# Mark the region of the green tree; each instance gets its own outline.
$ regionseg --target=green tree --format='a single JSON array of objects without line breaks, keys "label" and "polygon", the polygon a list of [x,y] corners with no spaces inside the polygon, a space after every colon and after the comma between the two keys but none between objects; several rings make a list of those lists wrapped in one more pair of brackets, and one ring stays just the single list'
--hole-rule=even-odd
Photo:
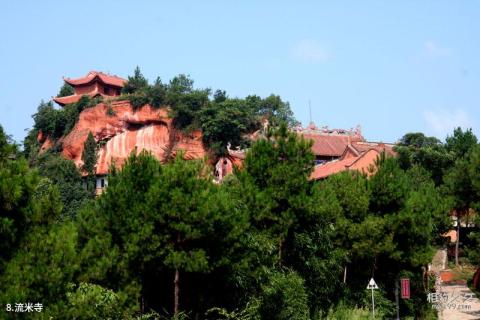
[{"label": "green tree", "polygon": [[215,224],[221,219],[220,215],[222,202],[214,195],[213,186],[208,176],[201,177],[203,170],[199,164],[192,161],[186,162],[177,157],[173,163],[164,167],[161,176],[153,185],[146,196],[148,205],[159,215],[157,225],[162,246],[159,252],[166,268],[174,271],[174,314],[178,315],[180,304],[180,278],[182,272],[206,272],[214,266],[210,260],[207,248],[195,246],[195,243],[202,239],[206,239],[215,228]]},{"label": "green tree", "polygon": [[226,101],[228,98],[228,97],[225,90],[216,90],[213,96],[214,100],[214,102],[219,103]]},{"label": "green tree", "polygon": [[395,149],[398,155],[399,163],[400,167],[405,170],[409,169],[416,165],[420,166],[427,170],[437,186],[442,184],[445,170],[454,164],[454,156],[437,138],[425,136],[423,133],[406,133],[400,140]]},{"label": "green tree", "polygon": [[171,115],[174,119],[175,126],[182,129],[196,129],[200,128],[200,124],[198,120],[200,110],[209,103],[210,89],[193,89],[193,80],[187,76],[182,74],[171,79],[168,85],[166,95],[166,102],[170,107],[171,111]]},{"label": "green tree", "polygon": [[150,86],[148,90],[149,100],[150,105],[155,108],[158,108],[164,105],[166,101],[167,88],[166,85],[164,85],[159,77],[157,77],[157,78],[152,86]]},{"label": "green tree", "polygon": [[58,92],[57,97],[63,97],[72,95],[76,92],[74,92],[74,88],[72,86],[65,82],[60,89],[59,94]]},{"label": "green tree", "polygon": [[296,120],[291,110],[288,102],[283,102],[279,95],[274,95],[272,94],[266,98],[262,99],[258,105],[258,109],[257,111],[260,116],[268,119],[273,126],[278,126],[282,124],[289,126],[296,124]]},{"label": "green tree", "polygon": [[[318,183],[316,188],[320,193],[315,194],[319,202],[330,204],[333,208],[325,215],[334,228],[332,237],[336,249],[343,259],[343,283],[347,283],[350,266],[357,266],[361,251],[353,250],[353,246],[359,244],[355,241],[358,236],[357,230],[364,227],[362,224],[369,214],[370,192],[365,176],[356,172],[343,172],[332,176],[327,179]],[[366,245],[367,249],[372,249],[373,247]],[[357,268],[352,268],[353,271]]]},{"label": "green tree", "polygon": [[[37,224],[43,224],[53,220],[61,209],[61,205],[58,200],[58,191],[52,187],[48,180],[42,180],[37,172],[29,169],[27,163],[22,157],[16,160],[0,161],[0,249],[2,253],[0,255],[0,270],[4,270],[4,266],[15,252],[17,247],[21,244],[23,238],[28,234],[31,227]],[[40,187],[45,186],[45,191]]]},{"label": "green tree", "polygon": [[80,98],[78,102],[66,105],[60,109],[55,109],[52,102],[50,101],[46,103],[42,101],[39,106],[36,114],[32,116],[34,120],[34,134],[41,132],[52,140],[56,140],[61,137],[66,135],[73,129],[79,118],[80,113],[86,108],[91,107],[99,103],[100,99],[92,99],[88,96],[85,95]]},{"label": "green tree", "polygon": [[292,227],[285,242],[285,253],[284,266],[293,269],[304,279],[309,308],[312,315],[321,310],[327,310],[331,304],[338,300],[342,293],[342,286],[341,282],[342,266],[345,260],[342,248],[334,243],[334,217],[339,216],[342,210],[336,198],[332,188],[318,188],[314,186],[307,197],[302,199],[304,210],[298,210],[296,217],[296,222]]},{"label": "green tree", "polygon": [[144,89],[148,87],[148,81],[143,75],[141,72],[139,67],[137,66],[134,71],[134,75],[132,76],[128,76],[128,77],[127,81],[122,89],[122,93],[127,94],[131,94]]},{"label": "green tree", "polygon": [[64,128],[62,133],[56,137],[65,136],[72,131],[75,125],[79,121],[80,113],[87,108],[97,105],[101,100],[97,99],[93,99],[85,95],[80,98],[78,102],[66,105],[62,110],[63,111],[64,125],[63,126]]},{"label": "green tree", "polygon": [[62,207],[58,190],[54,184],[47,178],[41,178],[37,171],[29,168],[25,159],[19,155],[14,158],[0,158],[0,301],[2,305],[19,301],[41,301],[46,305],[54,305],[61,299],[63,290],[68,282],[72,281],[76,263],[75,242],[75,229],[72,223],[62,224],[58,223]]},{"label": "green tree", "polygon": [[460,127],[455,128],[452,136],[447,136],[446,141],[446,149],[454,154],[456,158],[462,158],[466,157],[472,148],[476,146],[477,142],[477,137],[473,134],[472,129],[469,129],[464,132]]},{"label": "green tree", "polygon": [[36,166],[42,176],[49,178],[57,187],[60,193],[61,200],[63,204],[62,217],[65,218],[69,217],[70,218],[75,217],[76,213],[85,202],[86,201],[91,198],[91,194],[82,186],[82,176],[73,161],[65,159],[65,158],[57,153],[47,152],[39,156]]},{"label": "green tree", "polygon": [[51,101],[44,103],[46,102],[41,101],[36,114],[33,115],[34,123],[34,129],[35,129],[52,138],[55,139],[61,136],[65,129],[65,123],[66,121],[64,112],[61,110],[55,109]]},{"label": "green tree", "polygon": [[97,152],[97,145],[92,133],[90,131],[84,143],[84,146],[82,154],[82,159],[83,163],[82,168],[83,172],[87,174],[86,181],[87,190],[91,190],[91,194],[95,194],[96,184],[96,174]]},{"label": "green tree", "polygon": [[470,215],[470,209],[474,208],[478,201],[478,197],[475,191],[471,174],[470,176],[469,160],[467,159],[461,158],[455,161],[455,165],[447,172],[444,178],[445,182],[443,187],[443,191],[450,201],[451,213],[455,215],[456,219],[456,224],[457,238],[455,246],[455,262],[457,266],[459,262],[458,258],[460,242],[460,234],[462,219],[466,218],[468,224],[468,219]]},{"label": "green tree", "polygon": [[400,140],[398,144],[401,146],[413,146],[418,148],[425,147],[430,147],[437,146],[441,144],[440,140],[434,137],[430,137],[426,136],[422,133],[418,132],[414,133],[408,133],[403,136]]},{"label": "green tree", "polygon": [[[153,156],[143,153],[138,156],[132,155],[120,172],[114,171],[110,177],[108,188],[94,207],[83,210],[79,216],[80,226],[80,242],[83,249],[82,256],[85,263],[85,276],[80,280],[91,282],[100,280],[104,286],[126,295],[129,309],[144,312],[151,308],[172,310],[177,315],[181,305],[182,275],[189,278],[212,273],[219,268],[229,268],[230,263],[228,251],[235,250],[235,240],[244,233],[243,218],[228,200],[227,194],[219,187],[215,186],[201,163],[193,161],[185,161],[179,158],[163,166]],[[184,296],[191,294],[196,298],[202,289],[198,288],[192,293],[188,290],[184,291]],[[167,281],[172,285],[158,287],[158,281]],[[200,305],[199,308],[208,308],[208,305]],[[210,303],[200,296],[204,303]]]},{"label": "green tree", "polygon": [[397,212],[404,206],[407,196],[409,187],[408,182],[408,177],[395,160],[391,159],[386,159],[384,155],[376,163],[381,167],[370,179],[369,187],[371,192],[370,211],[380,216]]},{"label": "green tree", "polygon": [[14,157],[16,157],[18,152],[16,144],[13,143],[11,137],[6,134],[2,126],[0,124],[0,161],[5,161]]},{"label": "green tree", "polygon": [[216,102],[210,103],[200,111],[200,120],[203,140],[206,145],[213,149],[215,153],[221,155],[226,153],[229,142],[233,148],[242,146],[246,143],[244,135],[252,130],[252,124],[254,120],[251,113],[249,113],[243,100],[239,99],[229,99],[222,102]]},{"label": "green tree", "polygon": [[90,131],[89,133],[86,140],[84,144],[84,148],[82,153],[83,169],[88,175],[93,176],[95,175],[95,171],[97,159],[97,145],[94,137],[92,133]]},{"label": "green tree", "polygon": [[415,166],[406,171],[401,169],[396,158],[379,157],[378,162],[378,169],[369,179],[358,173],[346,172],[332,176],[319,183],[318,187],[327,194],[322,197],[331,204],[336,203],[341,209],[330,209],[328,215],[333,227],[333,240],[343,267],[344,291],[342,295],[344,300],[355,305],[364,299],[365,283],[373,274],[375,279],[386,291],[386,298],[393,300],[394,296],[393,288],[401,273],[407,271],[419,276],[412,280],[412,296],[417,302],[411,310],[404,309],[413,314],[421,312],[424,295],[422,281],[422,268],[431,261],[434,241],[448,224],[447,208],[440,194],[425,169]]},{"label": "green tree", "polygon": [[64,315],[71,319],[118,319],[126,316],[122,311],[122,297],[111,290],[107,289],[95,284],[85,283],[80,283],[79,287],[71,286],[71,291],[67,292],[67,311]]},{"label": "green tree", "polygon": [[45,309],[43,313],[58,316],[66,313],[65,294],[68,290],[69,284],[73,282],[78,268],[76,245],[77,232],[73,222],[60,224],[38,225],[31,228],[12,258],[5,267],[4,273],[0,278],[0,301],[3,305],[19,301],[38,301],[42,303]]},{"label": "green tree", "polygon": [[[472,205],[476,212],[479,212],[480,208],[480,145],[477,144],[476,146],[472,148],[471,152],[468,159],[468,173],[473,189],[475,199]],[[470,235],[472,242],[468,248],[467,247],[467,252],[469,260],[476,265],[480,265],[480,250],[478,250],[480,243],[480,233],[477,231],[473,231]],[[478,216],[474,219],[477,226],[480,222]]]},{"label": "green tree", "polygon": [[258,140],[247,153],[244,164],[244,168],[239,173],[239,178],[244,189],[245,200],[252,213],[252,222],[257,229],[266,232],[277,240],[278,246],[278,262],[282,265],[283,245],[291,227],[296,221],[299,211],[305,210],[303,202],[307,195],[309,187],[307,180],[313,169],[313,155],[311,151],[311,142],[303,139],[295,134],[288,132],[286,126],[282,126],[266,139]]},{"label": "green tree", "polygon": [[[424,287],[422,283],[425,267],[431,260],[434,252],[433,247],[434,241],[447,223],[448,213],[446,203],[424,169],[414,168],[407,171],[401,170],[397,159],[389,158],[380,160],[378,172],[369,180],[369,186],[371,193],[370,209],[376,216],[368,217],[364,221],[370,221],[371,228],[360,230],[361,239],[371,238],[376,239],[373,235],[377,233],[383,238],[374,240],[368,247],[378,248],[383,246],[383,250],[376,253],[371,251],[372,269],[378,282],[384,284],[386,288],[394,288],[397,280],[402,272],[412,272],[419,277],[412,279],[412,297],[416,302],[412,307],[411,313],[418,316],[423,312],[422,306],[425,306],[425,296]],[[369,252],[367,246],[357,248]],[[389,295],[393,300],[393,292],[389,291]],[[358,245],[366,242],[357,240]],[[391,244],[385,247],[386,242]]]},{"label": "green tree", "polygon": [[309,309],[307,301],[307,294],[304,286],[304,282],[302,278],[294,272],[289,272],[279,273],[272,273],[269,278],[269,282],[263,288],[261,296],[260,314],[262,319],[271,320],[305,320],[309,319]]},{"label": "green tree", "polygon": [[[302,278],[305,284],[309,311],[328,308],[329,304],[337,298],[341,271],[341,258],[340,251],[336,251],[331,241],[332,220],[329,216],[339,214],[340,208],[331,189],[314,188],[308,180],[313,168],[313,156],[311,152],[311,142],[288,131],[284,124],[278,129],[267,134],[267,137],[254,143],[247,153],[243,168],[238,173],[239,194],[250,216],[252,228],[249,235],[264,249],[256,254],[255,246],[250,246],[250,254],[255,253],[256,260],[248,265],[252,266],[247,272],[258,281],[250,281],[252,287],[258,286],[263,287],[268,286],[268,272],[280,272],[286,268],[293,270]],[[261,294],[259,288],[250,295]],[[261,261],[258,268],[255,261]]]}]

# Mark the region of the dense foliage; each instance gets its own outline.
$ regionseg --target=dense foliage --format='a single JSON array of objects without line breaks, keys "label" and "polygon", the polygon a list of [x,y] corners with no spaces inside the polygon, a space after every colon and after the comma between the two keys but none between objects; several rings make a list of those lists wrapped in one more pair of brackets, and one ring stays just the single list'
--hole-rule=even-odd
[{"label": "dense foliage", "polygon": [[[284,125],[266,130],[265,137],[249,147],[243,168],[219,185],[213,183],[209,168],[203,162],[182,160],[180,156],[163,165],[148,153],[133,154],[120,171],[112,169],[107,190],[93,201],[81,186],[80,174],[73,164],[53,153],[46,153],[35,160],[32,168],[4,133],[0,130],[1,221],[0,302],[4,304],[20,301],[41,301],[45,308],[42,316],[88,319],[151,317],[157,318],[173,316],[206,319],[315,319],[368,314],[370,294],[364,289],[372,274],[381,288],[376,293],[377,312],[384,317],[394,316],[394,282],[407,275],[412,281],[412,300],[401,300],[401,316],[425,317],[430,309],[426,301],[424,268],[431,260],[436,240],[449,226],[450,197],[462,197],[450,182],[437,186],[431,178],[432,173],[419,163],[403,169],[401,159],[379,158],[377,171],[372,177],[346,172],[315,183],[308,180],[314,164],[310,143],[290,132]],[[472,207],[480,192],[479,147],[473,143],[462,163],[471,182]],[[442,176],[442,181],[460,179],[452,168]],[[223,95],[216,94],[216,104],[237,103]],[[478,251],[471,249],[472,260]]]},{"label": "dense foliage", "polygon": [[42,101],[39,106],[36,114],[33,115],[34,123],[34,131],[38,133],[40,131],[45,135],[50,137],[51,139],[55,140],[69,133],[73,128],[78,120],[80,113],[86,108],[94,106],[101,101],[101,97],[95,98],[93,99],[87,96],[82,96],[78,102],[66,105],[60,109],[54,108],[53,103],[50,101],[46,103]]},{"label": "dense foliage", "polygon": [[58,95],[57,93],[57,97],[62,97],[69,96],[74,94],[74,89],[72,86],[65,82],[60,89]]},{"label": "dense foliage", "polygon": [[245,136],[259,129],[267,118],[270,123],[275,126],[282,124],[293,125],[296,121],[288,103],[282,101],[279,96],[271,95],[265,99],[252,95],[243,99],[237,98],[229,98],[225,91],[219,90],[212,94],[210,89],[195,89],[191,78],[182,74],[171,79],[167,84],[163,84],[159,76],[151,86],[137,66],[133,76],[129,76],[126,84],[122,91],[122,96],[118,99],[128,99],[135,110],[147,104],[155,108],[169,106],[171,116],[174,120],[174,125],[178,128],[186,131],[201,130],[205,145],[211,149],[214,154],[220,155],[226,152],[226,148],[229,143],[234,147],[245,147],[249,141]]},{"label": "dense foliage", "polygon": [[[228,145],[248,148],[242,169],[238,169],[221,184],[212,183],[211,167],[201,161],[184,161],[181,154],[163,164],[146,152],[131,155],[121,170],[111,169],[108,189],[97,197],[83,187],[85,180],[74,163],[61,157],[58,146],[39,154],[38,133],[55,141],[72,130],[81,111],[99,102],[83,96],[78,103],[55,109],[51,102],[40,104],[33,129],[26,138],[23,153],[0,128],[0,305],[40,301],[45,308],[38,318],[111,319],[271,319],[335,319],[369,316],[370,298],[365,286],[373,276],[381,289],[375,293],[378,315],[385,318],[395,316],[395,285],[401,277],[410,277],[412,299],[400,301],[401,317],[425,318],[432,313],[425,296],[429,288],[426,269],[442,236],[451,226],[451,214],[468,226],[480,207],[480,147],[472,131],[458,128],[443,142],[420,133],[409,133],[400,139],[395,159],[382,155],[377,161],[377,169],[369,177],[356,172],[344,172],[316,182],[308,180],[315,165],[310,143],[287,129],[295,120],[288,104],[275,95],[264,98],[252,95],[245,98],[230,98],[223,90],[195,89],[189,76],[180,75],[163,84],[159,78],[151,85],[137,67],[118,99],[129,99],[134,109],[149,104],[155,109],[168,106],[176,128],[187,131],[201,130],[205,144],[218,155],[225,153]],[[84,144],[82,173],[93,179],[95,171],[97,145],[91,132]],[[472,262],[480,264],[480,233],[473,231],[470,236],[471,244],[465,251]],[[263,133],[253,144],[247,136],[261,128]],[[64,87],[59,94],[69,94],[69,87]]]},{"label": "dense foliage", "polygon": [[[250,141],[247,136],[260,129],[267,122],[274,126],[282,124],[294,125],[296,121],[288,103],[283,101],[280,97],[272,94],[266,98],[262,98],[252,95],[245,98],[229,98],[225,91],[219,90],[212,94],[210,89],[198,89],[193,86],[194,82],[189,76],[181,74],[172,78],[169,82],[164,84],[159,76],[151,85],[137,66],[133,75],[128,77],[119,97],[112,98],[116,100],[128,100],[135,110],[139,109],[148,104],[154,108],[168,107],[175,127],[188,133],[195,130],[201,130],[204,144],[215,156],[225,154],[229,143],[232,148],[248,146]],[[30,132],[25,142],[25,149],[30,160],[37,153],[36,146],[36,137],[41,132],[44,138],[50,138],[54,143],[54,149],[59,151],[62,147],[58,140],[72,130],[79,118],[80,113],[86,108],[94,106],[102,101],[102,97],[91,98],[83,95],[78,102],[66,105],[60,108],[55,108],[52,102],[41,102],[38,108],[37,113],[33,115],[34,127]],[[64,84],[60,90],[59,96],[69,95],[74,91],[70,85]],[[115,111],[107,100],[107,116],[115,116]]]}]

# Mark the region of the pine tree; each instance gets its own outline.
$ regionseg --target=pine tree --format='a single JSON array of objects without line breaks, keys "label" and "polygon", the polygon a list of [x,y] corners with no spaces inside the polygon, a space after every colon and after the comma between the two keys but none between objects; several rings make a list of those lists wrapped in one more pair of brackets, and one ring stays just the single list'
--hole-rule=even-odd
[{"label": "pine tree", "polygon": [[143,75],[141,72],[139,67],[137,66],[134,71],[134,75],[129,77],[122,90],[122,93],[127,94],[131,94],[146,88],[148,87],[148,81]]},{"label": "pine tree", "polygon": [[92,133],[90,131],[89,133],[86,140],[84,144],[84,149],[82,154],[83,166],[83,170],[89,174],[90,175],[95,175],[95,168],[97,159],[96,148],[96,143]]},{"label": "pine tree", "polygon": [[[150,154],[143,152],[139,155],[132,154],[120,172],[113,172],[110,176],[108,189],[98,200],[96,206],[87,208],[80,213],[80,238],[86,242],[82,253],[85,263],[89,267],[85,274],[85,281],[107,283],[108,287],[122,294],[127,294],[129,308],[145,313],[148,309],[171,310],[177,315],[182,307],[182,295],[188,301],[203,301],[197,308],[207,308],[205,304],[210,295],[204,293],[205,281],[194,290],[181,292],[183,276],[209,274],[221,267],[226,268],[230,265],[230,252],[238,245],[234,244],[244,232],[246,223],[221,187],[214,185],[203,164],[195,161],[186,161],[178,157],[173,162],[163,165]],[[216,279],[206,277],[209,287]],[[159,281],[169,284],[158,286]],[[158,300],[159,296],[168,297]]]},{"label": "pine tree", "polygon": [[254,144],[247,154],[245,161],[244,169],[238,175],[244,189],[245,198],[252,211],[252,217],[255,227],[262,231],[266,232],[277,240],[278,248],[278,263],[282,265],[283,255],[283,246],[286,238],[291,228],[297,221],[297,216],[306,210],[304,201],[309,191],[308,178],[313,169],[313,155],[311,149],[311,141],[307,141],[293,133],[288,132],[286,126],[282,126],[267,139],[261,140]]},{"label": "pine tree", "polygon": [[95,191],[95,185],[94,187],[96,170],[97,154],[97,149],[96,151],[97,146],[94,138],[92,133],[90,131],[84,144],[84,149],[82,155],[83,165],[83,169],[87,174],[87,190],[90,186]]}]

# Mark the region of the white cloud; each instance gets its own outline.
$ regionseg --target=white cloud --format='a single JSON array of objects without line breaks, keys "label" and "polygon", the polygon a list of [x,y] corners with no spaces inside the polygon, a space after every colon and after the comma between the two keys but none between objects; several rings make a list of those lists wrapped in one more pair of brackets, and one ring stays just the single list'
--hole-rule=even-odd
[{"label": "white cloud", "polygon": [[448,134],[451,134],[456,127],[461,127],[465,129],[473,127],[472,123],[468,114],[464,110],[460,109],[450,111],[446,110],[428,110],[424,111],[424,118],[427,123],[429,127],[438,137],[443,138]]},{"label": "white cloud", "polygon": [[423,48],[422,51],[424,55],[431,57],[447,57],[451,56],[453,52],[450,48],[442,47],[432,41],[427,41],[423,44]]},{"label": "white cloud", "polygon": [[305,39],[293,45],[292,51],[293,57],[303,62],[318,63],[327,61],[330,57],[326,49],[319,43],[314,40],[309,39]]}]

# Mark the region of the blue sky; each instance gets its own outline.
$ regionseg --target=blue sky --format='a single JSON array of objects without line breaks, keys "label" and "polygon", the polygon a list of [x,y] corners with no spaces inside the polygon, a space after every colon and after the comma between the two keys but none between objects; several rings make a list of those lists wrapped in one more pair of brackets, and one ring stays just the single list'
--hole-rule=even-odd
[{"label": "blue sky", "polygon": [[91,70],[99,70],[126,77],[138,65],[150,81],[159,76],[165,81],[180,73],[189,74],[195,81],[195,86],[226,90],[229,96],[243,97],[249,94],[264,96],[274,93],[289,101],[296,117],[306,125],[309,120],[308,102],[310,99],[315,124],[338,128],[350,128],[360,124],[365,138],[376,141],[394,142],[406,132],[420,131],[443,139],[455,126],[472,127],[478,136],[480,116],[480,3],[473,1],[202,1],[3,1],[0,6],[0,125],[19,142],[33,123],[32,117],[41,99],[48,100],[57,93],[63,77],[81,77]]}]

